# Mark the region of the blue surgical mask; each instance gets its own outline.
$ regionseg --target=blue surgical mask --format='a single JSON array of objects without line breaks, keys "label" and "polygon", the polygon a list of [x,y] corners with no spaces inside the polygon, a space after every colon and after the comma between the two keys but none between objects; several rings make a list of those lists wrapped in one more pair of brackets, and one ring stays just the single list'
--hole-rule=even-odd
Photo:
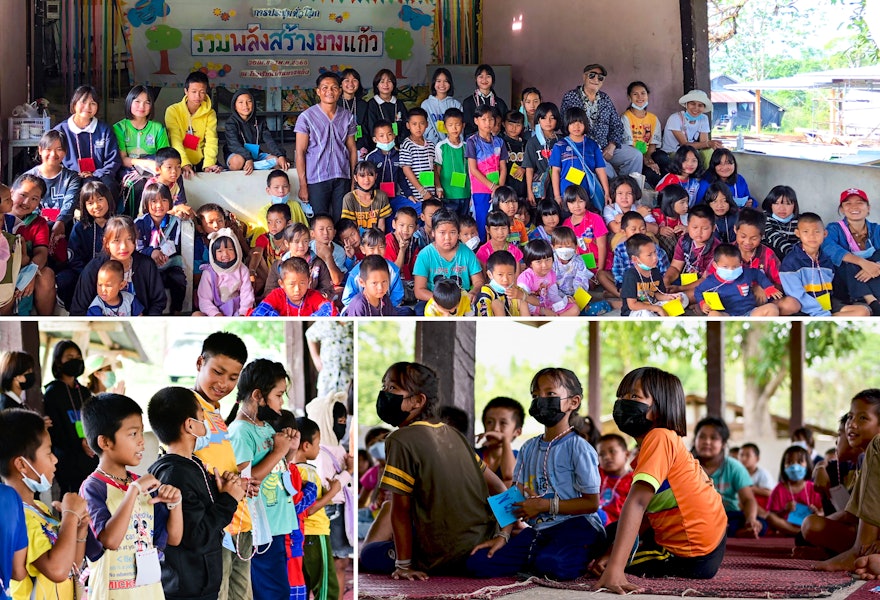
[{"label": "blue surgical mask", "polygon": [[377,147],[381,150],[385,152],[388,152],[395,148],[395,142],[391,141],[393,142],[381,143],[377,142]]},{"label": "blue surgical mask", "polygon": [[792,481],[799,481],[804,479],[806,475],[806,468],[804,465],[797,463],[799,464],[791,464],[785,467],[784,471],[788,479]]},{"label": "blue surgical mask", "polygon": [[506,288],[502,286],[493,280],[490,279],[488,284],[490,288],[494,291],[499,294],[506,294]]},{"label": "blue surgical mask", "polygon": [[741,266],[734,269],[729,269],[718,267],[716,264],[716,272],[718,276],[722,279],[726,281],[730,281],[734,280],[738,278],[742,275],[743,269]]},{"label": "blue surgical mask", "polygon": [[735,204],[740,208],[744,207],[749,200],[749,197],[733,197]]},{"label": "blue surgical mask", "polygon": [[38,473],[31,463],[26,458],[21,457],[34,473],[39,475],[39,481],[30,478],[22,474],[22,479],[27,488],[36,494],[39,494],[47,491],[51,488],[51,484],[44,473]]},{"label": "blue surgical mask", "polygon": [[771,218],[778,222],[783,223],[789,223],[793,220],[794,216],[794,214],[789,215],[789,216],[784,218],[778,216],[774,214],[771,214]]},{"label": "blue surgical mask", "polygon": [[641,270],[646,271],[651,271],[653,267],[649,266],[645,264],[640,261],[638,261],[637,265]]},{"label": "blue surgical mask", "polygon": [[385,461],[386,457],[386,451],[385,442],[386,441],[382,440],[372,445],[368,450],[369,454],[376,460]]},{"label": "blue surgical mask", "polygon": [[631,103],[631,107],[638,110],[644,110],[648,106],[648,101],[641,105],[641,106],[634,103]]},{"label": "blue surgical mask", "polygon": [[206,419],[199,422],[205,427],[205,434],[200,436],[195,436],[196,440],[194,452],[197,452],[209,446],[211,442],[210,427],[210,422]]},{"label": "blue surgical mask", "polygon": [[270,195],[270,200],[273,205],[282,204],[287,203],[289,199],[290,194],[289,193],[281,197],[278,197]]}]

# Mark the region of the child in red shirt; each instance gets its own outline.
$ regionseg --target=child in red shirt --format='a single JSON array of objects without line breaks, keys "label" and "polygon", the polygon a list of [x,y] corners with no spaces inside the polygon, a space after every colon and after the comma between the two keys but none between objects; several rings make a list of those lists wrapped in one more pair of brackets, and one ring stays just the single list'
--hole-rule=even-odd
[{"label": "child in red shirt", "polygon": [[630,469],[628,463],[629,454],[624,438],[616,434],[607,434],[600,437],[596,447],[599,459],[601,482],[599,498],[600,508],[604,513],[606,527],[619,519],[621,510],[632,483],[633,473]]}]

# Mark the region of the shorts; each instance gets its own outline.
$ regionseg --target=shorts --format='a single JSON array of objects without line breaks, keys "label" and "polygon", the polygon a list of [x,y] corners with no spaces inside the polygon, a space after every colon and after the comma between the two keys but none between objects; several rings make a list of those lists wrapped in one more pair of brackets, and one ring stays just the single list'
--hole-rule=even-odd
[{"label": "shorts", "polygon": [[330,504],[325,507],[326,514],[330,520],[330,538],[332,553],[334,558],[349,558],[353,556],[354,550],[347,537],[345,526],[344,511],[347,505],[343,504]]}]

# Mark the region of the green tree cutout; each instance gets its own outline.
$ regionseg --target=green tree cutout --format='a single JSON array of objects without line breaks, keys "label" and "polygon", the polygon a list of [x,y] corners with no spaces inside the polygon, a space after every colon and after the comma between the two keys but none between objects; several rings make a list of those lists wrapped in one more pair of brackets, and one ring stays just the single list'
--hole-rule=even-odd
[{"label": "green tree cutout", "polygon": [[395,75],[398,80],[407,78],[402,73],[402,61],[412,58],[412,49],[414,42],[411,34],[408,30],[400,28],[388,28],[385,33],[384,42],[385,50],[389,58],[395,59]]},{"label": "green tree cutout", "polygon": [[171,75],[176,74],[170,69],[168,51],[180,47],[182,40],[182,32],[175,28],[163,24],[150,27],[146,30],[145,35],[148,41],[147,49],[160,52],[160,67],[152,74]]}]

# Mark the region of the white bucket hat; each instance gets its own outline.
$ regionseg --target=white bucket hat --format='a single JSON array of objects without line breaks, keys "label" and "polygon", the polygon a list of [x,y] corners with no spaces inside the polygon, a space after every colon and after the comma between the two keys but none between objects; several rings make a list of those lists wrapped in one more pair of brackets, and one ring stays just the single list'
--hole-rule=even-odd
[{"label": "white bucket hat", "polygon": [[692,90],[679,99],[679,104],[685,108],[687,103],[693,101],[703,103],[706,107],[711,109],[712,103],[706,93],[701,90]]}]

